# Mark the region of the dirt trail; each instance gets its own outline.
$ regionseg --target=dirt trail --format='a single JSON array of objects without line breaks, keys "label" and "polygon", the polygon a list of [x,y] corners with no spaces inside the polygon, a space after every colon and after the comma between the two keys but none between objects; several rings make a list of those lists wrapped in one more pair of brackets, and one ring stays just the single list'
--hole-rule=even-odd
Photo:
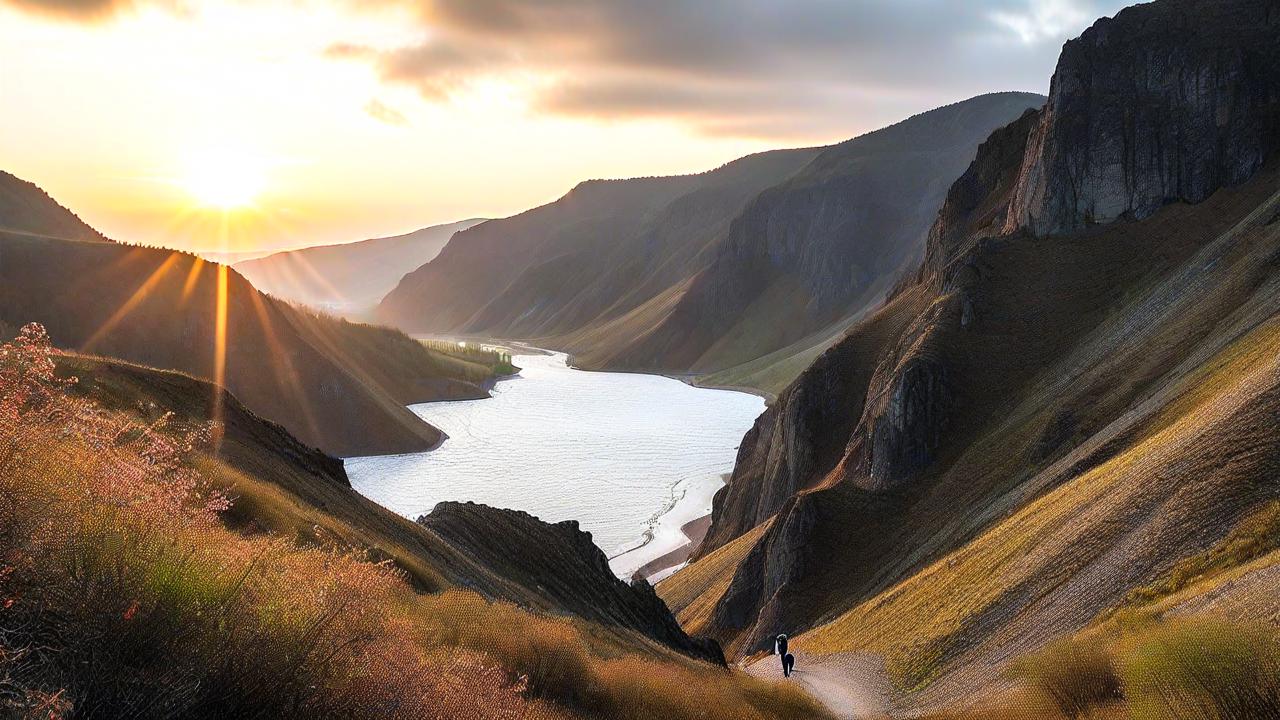
[{"label": "dirt trail", "polygon": [[[796,664],[790,679],[801,685],[841,720],[859,720],[888,717],[893,705],[894,690],[885,672],[883,658],[865,653],[844,653],[815,656],[795,652]],[[774,655],[768,655],[745,668],[751,675],[771,679],[782,679],[781,661]]]}]

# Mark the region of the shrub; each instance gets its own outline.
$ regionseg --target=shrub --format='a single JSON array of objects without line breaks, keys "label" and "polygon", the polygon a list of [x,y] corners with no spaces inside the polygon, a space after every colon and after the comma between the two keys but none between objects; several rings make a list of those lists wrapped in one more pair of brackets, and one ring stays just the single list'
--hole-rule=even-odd
[{"label": "shrub", "polygon": [[1119,664],[1124,687],[1135,720],[1225,720],[1280,717],[1280,639],[1273,628],[1235,624],[1213,619],[1183,619],[1165,622],[1130,640]]},{"label": "shrub", "polygon": [[1120,683],[1109,654],[1099,643],[1088,639],[1066,638],[1050,644],[1036,654],[1018,661],[1012,668],[1013,674],[1043,692],[1065,716],[1073,718],[1082,717],[1093,707],[1121,699]]}]

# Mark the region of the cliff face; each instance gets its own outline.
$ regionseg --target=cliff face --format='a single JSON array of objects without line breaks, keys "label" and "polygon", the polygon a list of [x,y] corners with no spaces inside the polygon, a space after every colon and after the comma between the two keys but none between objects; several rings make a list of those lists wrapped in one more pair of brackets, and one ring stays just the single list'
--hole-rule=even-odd
[{"label": "cliff face", "polygon": [[1207,2],[1200,0],[1167,0],[1125,10],[1112,19],[1104,19],[1065,46],[1052,82],[1049,102],[1031,139],[1005,231],[1025,227],[1038,234],[1058,233],[1122,218],[1143,219],[1171,201],[1200,202],[1216,190],[1249,179],[1280,146],[1280,78],[1274,70],[1280,63],[1280,7],[1269,0]]},{"label": "cliff face", "polygon": [[605,625],[632,630],[693,657],[723,665],[724,657],[715,641],[691,638],[682,630],[668,608],[643,578],[626,583],[614,575],[603,552],[593,543],[590,533],[579,530],[576,520],[550,524],[524,512],[499,509],[471,503],[443,502],[416,521],[492,572],[530,588],[536,588],[544,597],[543,608],[569,613]]},{"label": "cliff face", "polygon": [[433,261],[408,274],[378,307],[380,319],[414,331],[486,334],[500,337],[547,338],[618,320],[704,266],[701,255],[706,245],[718,239],[722,226],[751,194],[790,175],[812,158],[816,150],[798,149],[753,155],[700,175],[583,182],[557,201],[511,217],[490,221],[458,234]]},{"label": "cliff face", "polygon": [[[669,581],[682,598],[699,597],[680,619],[706,629],[735,654],[763,648],[773,632],[802,630],[888,590],[1053,485],[1090,469],[1085,462],[1050,477],[1036,474],[1092,437],[1115,454],[1135,439],[1104,430],[1168,381],[1173,366],[1204,362],[1204,335],[1219,322],[1243,321],[1243,297],[1219,290],[1272,282],[1266,262],[1229,270],[1195,254],[1210,246],[1262,254],[1273,223],[1275,175],[1260,168],[1278,141],[1276,102],[1280,63],[1262,61],[1276,52],[1274,4],[1244,0],[1204,3],[1169,0],[1135,8],[1097,26],[1065,50],[1049,105],[994,133],[950,190],[931,230],[923,263],[878,311],[859,323],[788,388],[744,440],[730,484],[717,496],[711,530],[695,557],[702,563],[742,557],[705,588],[682,587],[681,573]],[[1276,310],[1270,294],[1248,310],[1254,320]],[[1176,552],[1190,552],[1200,528],[1189,528]],[[1017,595],[1009,594],[1001,611],[1019,613]],[[1190,278],[1213,270],[1218,285]],[[693,564],[686,577],[706,579]],[[1164,295],[1146,304],[1156,285]]]},{"label": "cliff face", "polygon": [[924,113],[887,128],[827,148],[799,174],[753,198],[734,220],[709,269],[699,274],[668,319],[627,353],[642,365],[712,371],[747,362],[878,304],[903,269],[919,261],[928,229],[951,181],[972,161],[976,146],[993,130],[1043,102],[1043,97],[1024,93],[1001,93],[983,96]]}]

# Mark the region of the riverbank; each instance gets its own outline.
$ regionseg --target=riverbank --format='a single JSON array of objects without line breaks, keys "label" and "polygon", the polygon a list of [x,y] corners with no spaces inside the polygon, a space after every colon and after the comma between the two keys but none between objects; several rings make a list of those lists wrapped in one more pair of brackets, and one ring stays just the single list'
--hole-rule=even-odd
[{"label": "riverbank", "polygon": [[711,526],[712,517],[710,513],[681,526],[681,531],[688,541],[683,545],[651,561],[643,566],[635,574],[646,579],[663,577],[670,574],[687,563],[692,553],[705,537]]}]

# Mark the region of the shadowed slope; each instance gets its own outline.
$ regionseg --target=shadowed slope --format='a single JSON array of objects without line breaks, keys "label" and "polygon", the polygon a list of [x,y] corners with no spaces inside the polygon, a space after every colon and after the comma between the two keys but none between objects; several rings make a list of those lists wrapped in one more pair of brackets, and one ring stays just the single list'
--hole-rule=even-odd
[{"label": "shadowed slope", "polygon": [[106,241],[105,237],[83,222],[74,213],[60,205],[34,184],[20,179],[0,170],[0,230],[16,234],[27,234],[39,237],[45,236],[90,241]]},{"label": "shadowed slope", "polygon": [[[396,331],[314,315],[263,295],[232,270],[183,253],[104,242],[58,238],[53,233],[64,225],[53,221],[42,233],[6,231],[7,218],[0,216],[0,323],[15,328],[34,320],[46,326],[58,346],[186,372],[222,382],[260,414],[282,423],[304,441],[338,454],[368,454],[424,450],[439,442],[442,436],[403,406],[428,400],[485,397],[484,383],[493,372],[436,353]],[[46,211],[64,224],[74,217],[42,195]],[[31,195],[33,188],[6,176],[0,187]]]}]

